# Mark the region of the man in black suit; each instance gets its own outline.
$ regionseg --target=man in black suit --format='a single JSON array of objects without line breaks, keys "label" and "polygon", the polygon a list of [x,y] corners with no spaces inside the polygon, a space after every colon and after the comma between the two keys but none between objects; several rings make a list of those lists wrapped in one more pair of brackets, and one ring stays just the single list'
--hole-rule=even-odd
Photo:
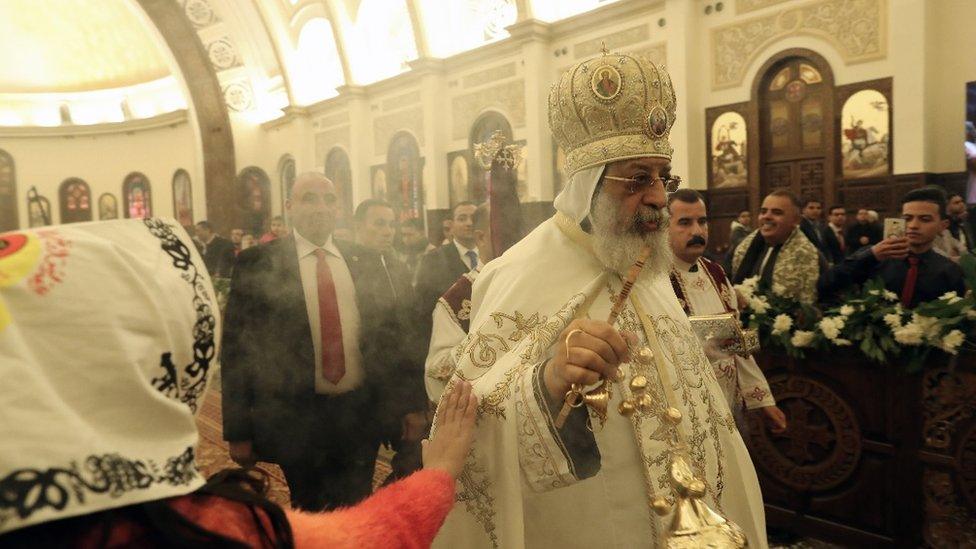
[{"label": "man in black suit", "polygon": [[904,308],[913,308],[920,303],[936,299],[947,292],[954,291],[961,297],[966,291],[963,272],[957,264],[932,250],[935,239],[942,231],[945,223],[945,194],[941,189],[930,187],[911,190],[902,198],[902,217],[906,223],[905,237],[892,236],[872,246],[863,248],[823,274],[818,282],[818,290],[822,301],[829,301],[851,286],[858,285],[879,276],[888,290],[898,295]]},{"label": "man in black suit", "polygon": [[224,238],[215,233],[211,224],[206,220],[198,222],[195,226],[195,234],[199,251],[210,274],[214,277],[227,278],[231,276],[235,261],[234,243]]},{"label": "man in black suit", "polygon": [[948,230],[954,239],[959,241],[966,250],[973,251],[976,247],[976,231],[973,226],[969,211],[967,211],[966,204],[961,194],[955,193],[950,196],[947,205],[947,211],[949,222]]},{"label": "man in black suit", "polygon": [[844,228],[846,224],[846,210],[843,206],[833,205],[828,212],[828,223],[822,228],[821,233],[825,248],[824,253],[828,261],[833,265],[841,263],[845,257],[846,245],[844,233]]},{"label": "man in black suit", "polygon": [[871,246],[881,241],[883,236],[883,229],[878,225],[872,222],[868,209],[862,208],[857,211],[856,218],[856,223],[849,227],[845,236],[847,247],[846,254],[850,255],[862,248],[866,246]]},{"label": "man in black suit", "polygon": [[[410,326],[417,313],[416,297],[411,282],[412,278],[406,266],[397,258],[393,245],[395,230],[395,214],[391,205],[384,200],[372,198],[359,203],[354,213],[355,238],[358,244],[379,254],[383,271],[402,317],[403,326]],[[393,470],[388,480],[403,478],[421,467],[421,448],[420,441],[427,433],[427,413],[423,410],[407,414],[403,419],[402,440],[392,441],[396,453],[391,464]],[[404,368],[399,375],[415,380],[423,380],[424,374],[422,357],[426,357],[428,340],[418,337],[410,339],[413,360],[407,361],[408,368]]]},{"label": "man in black suit", "polygon": [[319,173],[304,173],[297,179],[286,207],[294,227],[294,233],[240,253],[233,278],[225,316],[222,364],[224,438],[229,441],[232,459],[245,466],[259,459],[281,464],[290,489],[293,505],[308,510],[329,509],[355,503],[370,493],[379,443],[399,439],[404,415],[426,408],[423,380],[400,374],[411,357],[404,356],[413,334],[400,315],[379,256],[363,247],[332,239],[338,205],[334,184]]},{"label": "man in black suit", "polygon": [[824,241],[822,233],[822,225],[821,221],[823,205],[821,200],[809,197],[804,199],[801,214],[801,218],[800,229],[821,253],[828,257],[828,253]]},{"label": "man in black suit", "polygon": [[452,209],[452,240],[425,254],[420,263],[416,277],[416,288],[422,325],[425,329],[426,335],[430,335],[431,316],[438,299],[463,274],[481,266],[473,226],[473,217],[477,207],[473,202],[460,202]]}]

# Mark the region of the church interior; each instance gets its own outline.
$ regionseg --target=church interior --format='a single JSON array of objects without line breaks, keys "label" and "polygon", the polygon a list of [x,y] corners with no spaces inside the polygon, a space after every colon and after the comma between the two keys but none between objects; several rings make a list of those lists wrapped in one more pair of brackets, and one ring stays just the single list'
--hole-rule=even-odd
[{"label": "church interior", "polygon": [[[523,235],[554,215],[553,201],[571,180],[564,167],[567,155],[550,132],[550,89],[568,69],[588,58],[621,54],[641,56],[668,71],[678,103],[671,133],[671,172],[704,198],[710,226],[707,255],[732,256],[732,229],[744,211],[758,219],[766,196],[779,190],[821,204],[823,218],[840,206],[853,226],[863,209],[879,219],[899,218],[904,194],[931,185],[976,204],[976,162],[967,160],[968,123],[976,123],[976,2],[969,0],[1,0],[0,10],[0,233],[111,219],[173,218],[190,231],[202,220],[226,238],[236,229],[258,240],[285,211],[298,177],[316,171],[333,181],[338,202],[336,234],[353,235],[357,205],[374,198],[392,205],[398,225],[416,219],[430,244],[440,245],[457,203],[486,203],[491,193],[491,168],[479,158],[479,148],[500,132],[520,160],[513,172]],[[816,349],[787,332],[781,347],[764,346],[784,329],[767,327],[757,361],[790,425],[784,433],[772,433],[753,417],[742,434],[759,478],[771,544],[798,547],[976,547],[976,347],[971,314],[957,310],[936,315],[967,332],[963,343],[933,345],[924,355],[892,351],[905,338],[839,340],[821,321]],[[219,381],[198,414],[201,467],[210,472],[231,463],[221,432]],[[594,93],[612,97],[626,84],[617,72],[593,79]],[[272,497],[287,504],[287,489],[280,470],[271,465]],[[381,450],[375,478],[379,481],[391,470],[390,453]],[[755,322],[765,322],[762,308],[751,306]]]}]

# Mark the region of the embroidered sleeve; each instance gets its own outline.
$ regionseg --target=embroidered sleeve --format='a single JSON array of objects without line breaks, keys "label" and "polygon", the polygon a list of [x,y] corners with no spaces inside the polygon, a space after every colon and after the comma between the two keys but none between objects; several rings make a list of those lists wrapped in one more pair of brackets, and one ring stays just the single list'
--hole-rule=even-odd
[{"label": "embroidered sleeve", "polygon": [[736,356],[739,390],[745,401],[747,410],[764,407],[776,405],[775,399],[771,392],[765,376],[753,357],[744,358]]},{"label": "embroidered sleeve", "polygon": [[556,429],[554,422],[562,403],[549,403],[542,377],[543,362],[528,369],[520,379],[516,392],[516,416],[520,465],[527,483],[533,491],[540,492],[569,485],[594,475],[599,470],[600,456],[593,434],[587,429],[585,408],[574,409],[562,429]]}]

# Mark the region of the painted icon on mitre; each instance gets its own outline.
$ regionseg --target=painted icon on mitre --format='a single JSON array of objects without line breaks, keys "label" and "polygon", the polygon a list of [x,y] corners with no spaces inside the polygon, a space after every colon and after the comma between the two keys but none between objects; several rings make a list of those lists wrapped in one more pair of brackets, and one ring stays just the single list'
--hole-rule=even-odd
[{"label": "painted icon on mitre", "polygon": [[667,114],[663,108],[660,105],[656,105],[648,115],[647,124],[651,135],[656,138],[662,138],[667,134],[668,126]]},{"label": "painted icon on mitre", "polygon": [[604,65],[595,70],[591,79],[591,88],[595,95],[600,99],[606,101],[611,100],[619,94],[621,86],[621,77],[619,72],[613,67],[608,65]]}]

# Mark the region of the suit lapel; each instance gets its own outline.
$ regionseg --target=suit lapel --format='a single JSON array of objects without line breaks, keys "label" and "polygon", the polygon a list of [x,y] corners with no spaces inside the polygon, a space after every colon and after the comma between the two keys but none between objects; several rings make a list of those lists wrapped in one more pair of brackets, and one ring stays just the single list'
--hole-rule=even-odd
[{"label": "suit lapel", "polygon": [[446,249],[445,254],[448,260],[448,263],[452,266],[455,279],[470,270],[470,267],[461,256],[455,243],[452,241],[445,245]]}]

